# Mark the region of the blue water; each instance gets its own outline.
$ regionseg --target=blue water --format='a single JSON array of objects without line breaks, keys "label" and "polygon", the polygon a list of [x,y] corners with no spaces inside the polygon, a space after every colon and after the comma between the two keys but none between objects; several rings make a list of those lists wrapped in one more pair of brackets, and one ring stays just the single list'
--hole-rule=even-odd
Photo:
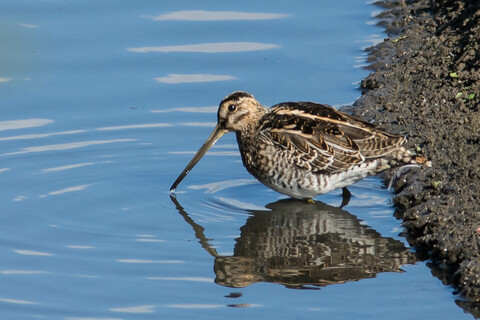
[{"label": "blue water", "polygon": [[391,195],[378,178],[367,178],[349,189],[353,195],[349,204],[340,210],[340,191],[320,197],[315,205],[289,201],[255,181],[243,168],[233,135],[223,137],[178,188],[177,198],[171,201],[168,188],[213,128],[218,102],[231,91],[244,90],[253,93],[265,106],[288,100],[311,100],[339,106],[353,102],[360,94],[357,83],[366,75],[363,48],[382,40],[384,36],[371,16],[378,8],[360,1],[244,1],[240,2],[198,1],[48,1],[12,0],[2,2],[0,13],[0,197],[1,205],[0,260],[0,319],[273,319],[402,319],[418,317],[437,319],[471,319],[454,302],[453,290],[432,276],[424,262],[415,262],[401,233],[401,223],[393,218]]}]

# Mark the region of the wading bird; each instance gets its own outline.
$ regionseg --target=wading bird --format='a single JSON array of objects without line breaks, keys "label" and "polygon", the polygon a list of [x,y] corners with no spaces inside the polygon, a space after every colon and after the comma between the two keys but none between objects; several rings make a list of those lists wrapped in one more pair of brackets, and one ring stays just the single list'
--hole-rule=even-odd
[{"label": "wading bird", "polygon": [[317,195],[323,194],[342,187],[345,195],[350,195],[346,187],[369,175],[373,175],[389,168],[411,164],[423,164],[429,166],[431,162],[422,157],[417,156],[402,146],[406,140],[405,136],[390,134],[376,128],[366,121],[337,110],[331,106],[309,102],[283,102],[268,108],[264,107],[249,93],[237,91],[224,98],[220,103],[217,116],[218,122],[213,132],[173,184],[170,190],[174,192],[178,185],[215,142],[226,132],[235,132],[243,164],[250,173],[263,184],[280,193],[299,199],[311,199]]}]

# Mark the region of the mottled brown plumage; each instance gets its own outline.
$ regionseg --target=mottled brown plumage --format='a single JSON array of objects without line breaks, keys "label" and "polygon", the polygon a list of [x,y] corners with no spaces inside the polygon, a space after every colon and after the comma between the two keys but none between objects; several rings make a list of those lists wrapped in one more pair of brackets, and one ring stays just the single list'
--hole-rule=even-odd
[{"label": "mottled brown plumage", "polygon": [[311,198],[338,188],[343,188],[371,174],[375,174],[391,167],[411,163],[422,163],[429,165],[425,158],[413,157],[411,152],[401,145],[406,141],[404,136],[390,134],[376,128],[370,123],[337,110],[327,105],[308,102],[287,102],[278,104],[268,109],[264,107],[250,94],[238,91],[233,93],[222,100],[218,112],[218,123],[215,130],[172,186],[173,190],[213,144],[225,133],[231,131],[235,131],[243,163],[249,172],[261,182],[275,190],[295,198]]}]

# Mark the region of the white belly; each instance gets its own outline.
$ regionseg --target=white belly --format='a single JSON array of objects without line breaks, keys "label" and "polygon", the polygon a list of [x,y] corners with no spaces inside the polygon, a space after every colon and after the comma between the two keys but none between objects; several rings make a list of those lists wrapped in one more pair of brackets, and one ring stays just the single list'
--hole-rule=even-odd
[{"label": "white belly", "polygon": [[333,190],[348,186],[364,178],[369,175],[376,173],[378,165],[377,161],[365,163],[358,166],[353,167],[346,171],[330,175],[315,174],[310,172],[306,172],[298,169],[296,173],[291,170],[286,170],[284,174],[280,169],[277,175],[272,175],[265,179],[258,178],[262,183],[280,193],[285,194],[291,197],[299,199],[307,199],[312,198],[318,195],[327,193]]}]

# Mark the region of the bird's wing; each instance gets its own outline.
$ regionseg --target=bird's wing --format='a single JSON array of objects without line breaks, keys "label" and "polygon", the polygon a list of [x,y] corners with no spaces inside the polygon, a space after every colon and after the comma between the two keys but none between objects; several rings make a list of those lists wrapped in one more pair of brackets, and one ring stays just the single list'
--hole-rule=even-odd
[{"label": "bird's wing", "polygon": [[342,171],[354,165],[364,162],[366,158],[380,157],[391,152],[404,142],[404,137],[388,134],[378,130],[372,125],[364,121],[341,112],[329,106],[307,102],[296,102],[294,103],[284,103],[274,106],[261,120],[260,133],[268,136],[277,148],[288,153],[294,164],[304,169],[314,172],[333,173]]}]

